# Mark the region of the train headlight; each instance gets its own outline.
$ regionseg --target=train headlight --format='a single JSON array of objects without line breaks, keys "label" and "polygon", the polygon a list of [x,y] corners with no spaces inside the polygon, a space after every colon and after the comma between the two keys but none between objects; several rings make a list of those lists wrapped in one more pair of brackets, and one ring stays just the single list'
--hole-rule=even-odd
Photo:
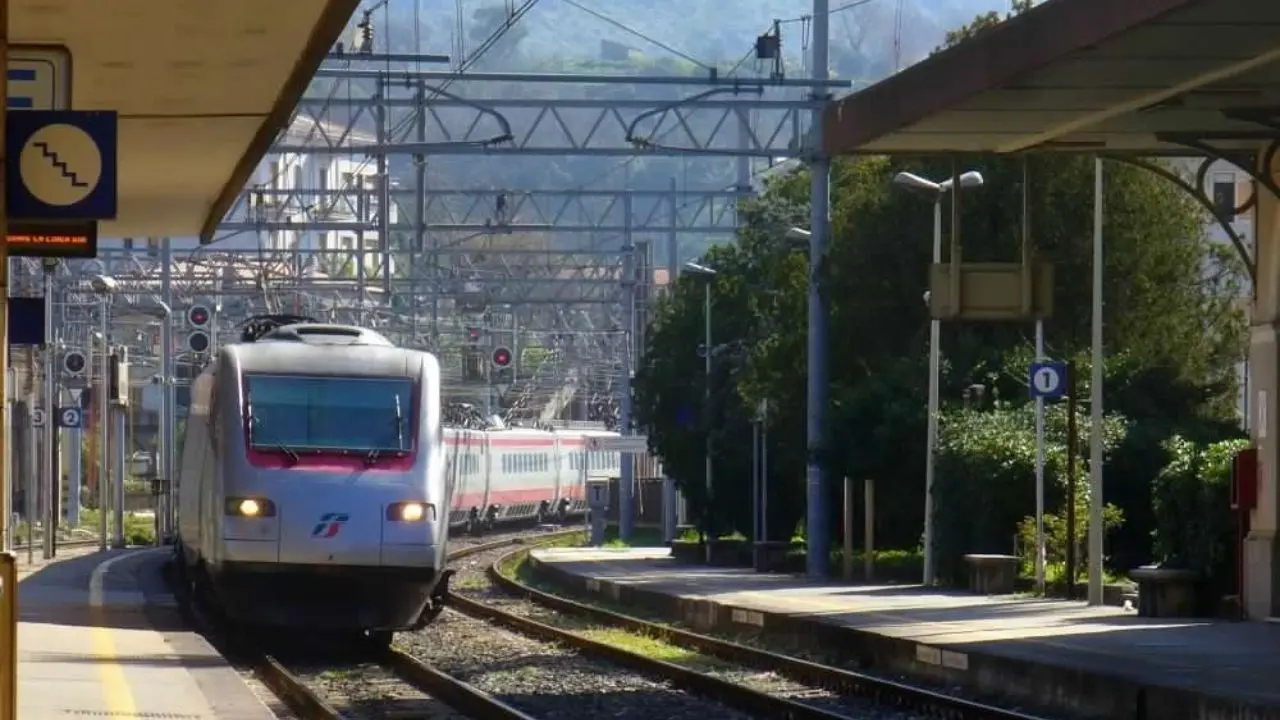
[{"label": "train headlight", "polygon": [[228,497],[226,501],[225,511],[226,515],[249,518],[274,517],[276,513],[275,505],[269,500],[262,498]]},{"label": "train headlight", "polygon": [[413,502],[394,503],[388,507],[387,516],[388,521],[411,522],[418,522],[435,519],[435,506],[429,503]]}]

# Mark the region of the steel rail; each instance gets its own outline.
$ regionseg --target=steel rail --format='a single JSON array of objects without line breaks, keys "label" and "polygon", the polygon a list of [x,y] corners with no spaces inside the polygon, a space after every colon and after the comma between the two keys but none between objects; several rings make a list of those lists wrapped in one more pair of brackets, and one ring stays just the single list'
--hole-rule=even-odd
[{"label": "steel rail", "polygon": [[[1037,716],[940,693],[935,691],[801,659],[630,616],[533,588],[503,573],[501,569],[529,552],[530,548],[521,548],[500,558],[487,569],[488,578],[500,589],[551,609],[604,625],[624,629],[729,662],[773,672],[801,684],[820,687],[846,696],[867,698],[876,704],[918,712],[927,716],[955,720],[1043,720]],[[492,615],[501,612],[487,607],[481,611]],[[465,599],[467,606],[481,605],[473,600]]]}]

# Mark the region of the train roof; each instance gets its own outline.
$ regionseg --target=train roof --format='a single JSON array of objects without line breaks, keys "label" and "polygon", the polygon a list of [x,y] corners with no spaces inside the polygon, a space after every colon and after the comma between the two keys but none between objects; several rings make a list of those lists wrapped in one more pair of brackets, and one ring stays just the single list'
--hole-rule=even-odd
[{"label": "train roof", "polygon": [[234,344],[225,347],[223,353],[241,373],[272,373],[296,375],[322,375],[368,377],[398,377],[418,379],[432,366],[439,367],[430,353],[387,345],[359,344],[316,344],[301,342],[264,340],[259,342]]}]

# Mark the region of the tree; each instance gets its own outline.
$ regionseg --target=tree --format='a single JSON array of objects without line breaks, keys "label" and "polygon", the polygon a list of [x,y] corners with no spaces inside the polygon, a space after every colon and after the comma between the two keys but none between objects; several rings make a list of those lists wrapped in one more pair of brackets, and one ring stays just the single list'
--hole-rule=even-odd
[{"label": "tree", "polygon": [[[924,415],[928,316],[920,297],[926,288],[932,220],[927,203],[892,187],[892,174],[902,168],[934,177],[946,176],[950,163],[869,158],[838,160],[833,175],[833,242],[821,280],[832,309],[830,436],[823,456],[832,477],[879,478],[889,544],[914,545],[922,522]],[[1108,407],[1142,422],[1158,415],[1175,424],[1220,423],[1234,399],[1233,364],[1241,355],[1242,319],[1220,280],[1239,269],[1204,238],[1199,211],[1173,187],[1138,169],[1109,165],[1107,188],[1106,344],[1114,365],[1109,373]],[[739,433],[761,399],[770,400],[772,487],[779,488],[771,507],[800,513],[805,459],[805,261],[799,253],[789,256],[781,238],[787,225],[804,224],[807,178],[803,170],[772,184],[761,198],[743,205],[744,226],[737,248],[716,250],[708,259],[723,266],[715,284],[717,329],[737,328],[748,351],[734,383],[728,373],[716,376],[715,394],[738,392],[743,402],[721,402],[712,426]],[[1064,156],[1032,159],[1031,227],[1040,256],[1058,263],[1054,316],[1047,324],[1048,348],[1057,357],[1083,356],[1089,345],[1092,161]],[[650,406],[661,393],[687,401],[702,396],[700,360],[694,351],[701,331],[701,296],[689,280],[660,310],[638,385],[637,413],[674,475],[700,479],[703,437],[676,426],[674,410]],[[978,382],[1001,398],[1026,398],[1025,371],[1011,371],[1010,357],[1029,358],[1030,325],[946,325],[943,405],[956,404],[964,388]],[[968,193],[961,220],[966,260],[1012,260],[1019,256],[1022,160],[995,157],[979,163],[988,185]],[[1108,498],[1130,516],[1149,506],[1150,473],[1109,482]],[[716,474],[724,481],[742,482],[750,473],[730,474],[718,464],[738,461],[750,438],[744,433],[718,461]],[[799,515],[778,517],[771,526],[793,525]],[[687,462],[670,460],[677,444],[688,456]],[[748,286],[752,292],[731,303],[730,298]],[[1204,334],[1206,323],[1224,330]]]},{"label": "tree", "polygon": [[[1244,322],[1236,301],[1244,281],[1239,261],[1205,238],[1203,213],[1178,188],[1136,167],[1107,164],[1104,332],[1108,407],[1131,424],[1111,454],[1107,496],[1128,520],[1118,532],[1141,554],[1152,529],[1150,484],[1166,458],[1161,443],[1175,430],[1209,442],[1229,434],[1236,396],[1235,363],[1243,356]],[[928,312],[921,298],[927,288],[932,218],[927,202],[892,186],[892,176],[903,169],[937,179],[952,174],[951,159],[837,158],[832,173],[832,242],[819,279],[831,310],[829,435],[819,453],[831,477],[877,478],[883,542],[891,546],[915,546],[922,523]],[[769,400],[770,464],[772,527],[795,525],[804,509],[806,261],[782,240],[787,226],[807,224],[808,173],[801,170],[771,181],[761,197],[743,204],[738,246],[708,254],[720,271],[715,283],[717,328],[737,327],[745,352],[731,374],[721,366],[713,379],[716,412],[696,425],[679,423],[675,406],[702,397],[700,360],[694,352],[701,328],[701,296],[691,281],[683,281],[658,313],[637,385],[636,413],[673,475],[701,481],[702,442],[713,426],[725,436],[715,456],[717,483],[737,482],[716,496],[746,497],[745,471],[734,475],[750,437],[742,434],[760,400]],[[978,168],[987,180],[983,187],[966,191],[959,223],[965,261],[1015,261],[1020,257],[1023,177],[1029,178],[1030,229],[1038,258],[1056,263],[1055,310],[1045,329],[1049,354],[1078,361],[1086,357],[1090,341],[1093,160],[1075,155],[973,158],[961,169]],[[978,383],[1013,407],[1026,401],[1026,366],[1031,357],[1031,323],[945,324],[942,406],[956,406],[966,388]],[[984,16],[949,39],[953,44],[1001,20]],[[1001,510],[1004,519],[1031,509]],[[944,213],[944,234],[951,235],[949,213]],[[834,481],[830,506],[839,507]]]}]

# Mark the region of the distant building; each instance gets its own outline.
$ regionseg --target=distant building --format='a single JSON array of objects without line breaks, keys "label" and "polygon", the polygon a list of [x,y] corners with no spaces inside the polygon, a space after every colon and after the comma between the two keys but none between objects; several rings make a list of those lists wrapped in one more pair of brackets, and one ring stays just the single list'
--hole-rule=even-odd
[{"label": "distant building", "polygon": [[[333,277],[351,277],[356,274],[358,249],[364,247],[367,277],[380,277],[383,271],[378,232],[374,228],[361,232],[346,230],[315,230],[304,227],[309,223],[376,223],[380,213],[379,180],[373,160],[351,156],[302,153],[269,155],[258,167],[248,185],[250,205],[246,210],[248,216],[299,224],[299,229],[267,230],[262,241],[265,248],[277,251],[300,250],[324,251],[318,261],[320,270]],[[372,145],[376,139],[370,135],[335,124],[299,116],[288,127],[284,141],[291,145],[324,147],[347,142]],[[398,222],[397,206],[392,202],[388,210],[388,225]],[[256,188],[272,191],[255,195]],[[394,262],[388,271],[395,273]]]},{"label": "distant building", "polygon": [[[1232,164],[1222,161],[1212,162],[1204,176],[1204,190],[1206,197],[1212,201],[1218,213],[1230,220],[1232,229],[1239,236],[1250,253],[1254,252],[1253,212],[1249,205],[1253,192],[1253,181],[1247,173]],[[1253,393],[1249,383],[1248,361],[1247,354],[1237,366],[1240,391],[1237,406],[1242,425],[1247,428],[1249,421],[1249,403]],[[1206,232],[1212,240],[1234,249],[1229,235],[1215,218],[1208,217]],[[1193,180],[1202,162],[1198,159],[1186,159],[1177,162],[1184,174]],[[1238,299],[1247,319],[1252,309],[1251,288],[1246,287],[1246,294]]]}]

